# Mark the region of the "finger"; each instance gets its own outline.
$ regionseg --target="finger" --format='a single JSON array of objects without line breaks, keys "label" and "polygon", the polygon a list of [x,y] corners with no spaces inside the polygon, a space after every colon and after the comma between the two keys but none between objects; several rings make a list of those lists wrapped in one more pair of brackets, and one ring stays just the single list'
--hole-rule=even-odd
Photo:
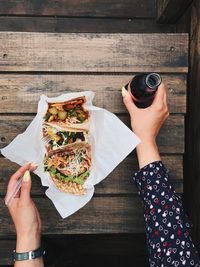
[{"label": "finger", "polygon": [[167,107],[167,105],[168,91],[166,87],[165,88],[166,94],[164,96],[164,103]]},{"label": "finger", "polygon": [[132,113],[137,109],[138,109],[133,100],[129,92],[125,89],[122,91],[123,99],[123,101],[127,109],[130,114]]},{"label": "finger", "polygon": [[166,97],[166,91],[165,87],[163,83],[162,82],[160,86],[159,86],[155,96],[154,100],[152,104],[152,106],[156,105],[160,105],[159,106],[163,105],[164,100]]},{"label": "finger", "polygon": [[166,89],[169,89],[165,87],[165,92],[163,101],[165,110],[166,110],[166,115],[165,120],[166,120],[168,116],[168,111],[169,113],[168,108],[167,100],[168,96],[168,90]]},{"label": "finger", "polygon": [[20,201],[24,202],[22,203],[27,203],[30,199],[31,183],[31,178],[29,170],[27,170],[24,174],[22,184],[20,195]]},{"label": "finger", "polygon": [[29,171],[33,171],[32,172],[37,169],[38,165],[34,163],[31,163],[31,165]]},{"label": "finger", "polygon": [[18,169],[11,177],[9,182],[8,185],[7,189],[7,193],[11,191],[13,189],[17,182],[20,177],[24,175],[25,171],[29,169],[31,164],[32,163],[28,163]]},{"label": "finger", "polygon": [[20,189],[14,197],[15,198],[19,198],[20,196]]},{"label": "finger", "polygon": [[37,167],[37,165],[32,163],[28,163],[18,169],[11,177],[9,182],[8,185],[7,190],[7,194],[14,188],[19,178],[24,175],[25,171],[29,170],[34,171]]}]

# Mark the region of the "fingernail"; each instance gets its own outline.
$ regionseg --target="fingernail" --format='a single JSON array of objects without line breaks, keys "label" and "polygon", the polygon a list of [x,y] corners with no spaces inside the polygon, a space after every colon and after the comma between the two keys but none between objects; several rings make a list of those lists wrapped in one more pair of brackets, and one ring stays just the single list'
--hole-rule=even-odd
[{"label": "fingernail", "polygon": [[124,98],[128,93],[128,92],[123,86],[121,92],[121,93]]},{"label": "fingernail", "polygon": [[23,177],[23,181],[26,182],[30,181],[31,176],[30,178],[30,172],[28,170],[24,173]]},{"label": "fingernail", "polygon": [[33,168],[37,168],[39,166],[37,164],[33,163],[31,163],[31,167]]}]

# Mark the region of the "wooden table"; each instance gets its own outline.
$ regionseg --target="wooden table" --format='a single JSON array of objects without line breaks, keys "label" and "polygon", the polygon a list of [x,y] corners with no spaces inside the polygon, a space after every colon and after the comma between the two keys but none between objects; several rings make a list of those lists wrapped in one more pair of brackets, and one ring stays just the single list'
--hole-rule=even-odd
[{"label": "wooden table", "polygon": [[[49,96],[56,96],[62,93],[90,90],[96,92],[94,104],[115,113],[129,127],[129,117],[123,104],[120,92],[121,87],[130,80],[135,73],[142,72],[159,72],[168,88],[168,100],[170,116],[160,133],[158,139],[159,148],[164,162],[170,171],[172,180],[177,192],[182,193],[183,162],[184,146],[184,115],[186,111],[186,90],[188,46],[188,34],[81,34],[0,32],[0,49],[1,53],[0,62],[0,124],[1,128],[0,135],[0,148],[4,147],[18,134],[23,132],[32,120],[37,110],[37,103],[41,94],[45,94]],[[43,235],[50,236],[54,235],[112,233],[143,233],[144,229],[141,203],[132,180],[133,173],[138,169],[136,155],[132,153],[101,183],[97,185],[93,199],[82,209],[66,219],[62,220],[50,200],[44,194],[45,188],[41,186],[39,178],[33,175],[33,182],[32,195],[39,208],[43,223]],[[8,180],[11,174],[19,167],[1,156],[0,161],[1,174],[0,179],[0,247],[7,247],[0,254],[0,265],[9,263],[8,252],[13,243],[7,239],[15,237],[15,232],[3,200]]]}]

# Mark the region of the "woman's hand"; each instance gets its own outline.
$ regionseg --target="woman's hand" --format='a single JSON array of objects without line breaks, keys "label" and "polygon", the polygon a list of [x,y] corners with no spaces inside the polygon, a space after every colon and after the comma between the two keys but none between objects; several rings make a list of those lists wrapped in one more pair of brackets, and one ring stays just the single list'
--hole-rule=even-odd
[{"label": "woman's hand", "polygon": [[151,106],[145,109],[139,108],[135,105],[130,95],[127,90],[127,92],[124,97],[123,99],[126,107],[130,114],[131,119],[131,123],[132,129],[135,133],[141,140],[142,141],[148,140],[149,141],[155,141],[158,133],[163,123],[167,118],[169,115],[166,98],[166,90],[164,84],[162,83],[159,87],[157,91],[153,102]]},{"label": "woman's hand", "polygon": [[15,187],[17,182],[19,178],[23,176],[22,186],[20,192],[16,196],[10,203],[8,206],[9,211],[13,220],[16,230],[17,237],[16,252],[26,252],[37,249],[40,245],[41,231],[41,222],[39,214],[37,209],[30,195],[31,185],[31,179],[29,171],[33,171],[37,168],[34,164],[28,163],[19,169],[10,179],[7,190],[7,195],[11,193]]},{"label": "woman's hand", "polygon": [[156,138],[162,125],[169,115],[167,104],[166,95],[166,90],[163,82],[159,87],[157,91],[153,102],[151,106],[147,108],[143,109],[138,108],[134,103],[128,91],[123,91],[123,100],[126,107],[130,114],[131,120],[131,125],[132,129],[136,135],[140,138],[141,142],[136,148],[138,157],[139,164],[141,168],[150,163],[154,161],[160,160],[160,156],[157,147],[156,142]]}]

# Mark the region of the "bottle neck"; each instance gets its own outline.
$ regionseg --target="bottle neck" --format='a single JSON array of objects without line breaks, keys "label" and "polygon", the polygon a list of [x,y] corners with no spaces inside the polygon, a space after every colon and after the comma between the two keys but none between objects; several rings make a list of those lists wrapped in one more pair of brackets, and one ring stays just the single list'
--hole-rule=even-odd
[{"label": "bottle neck", "polygon": [[161,78],[159,74],[157,73],[151,73],[147,74],[145,78],[145,82],[147,86],[147,88],[149,88],[151,90],[157,90],[158,87],[161,83]]}]

